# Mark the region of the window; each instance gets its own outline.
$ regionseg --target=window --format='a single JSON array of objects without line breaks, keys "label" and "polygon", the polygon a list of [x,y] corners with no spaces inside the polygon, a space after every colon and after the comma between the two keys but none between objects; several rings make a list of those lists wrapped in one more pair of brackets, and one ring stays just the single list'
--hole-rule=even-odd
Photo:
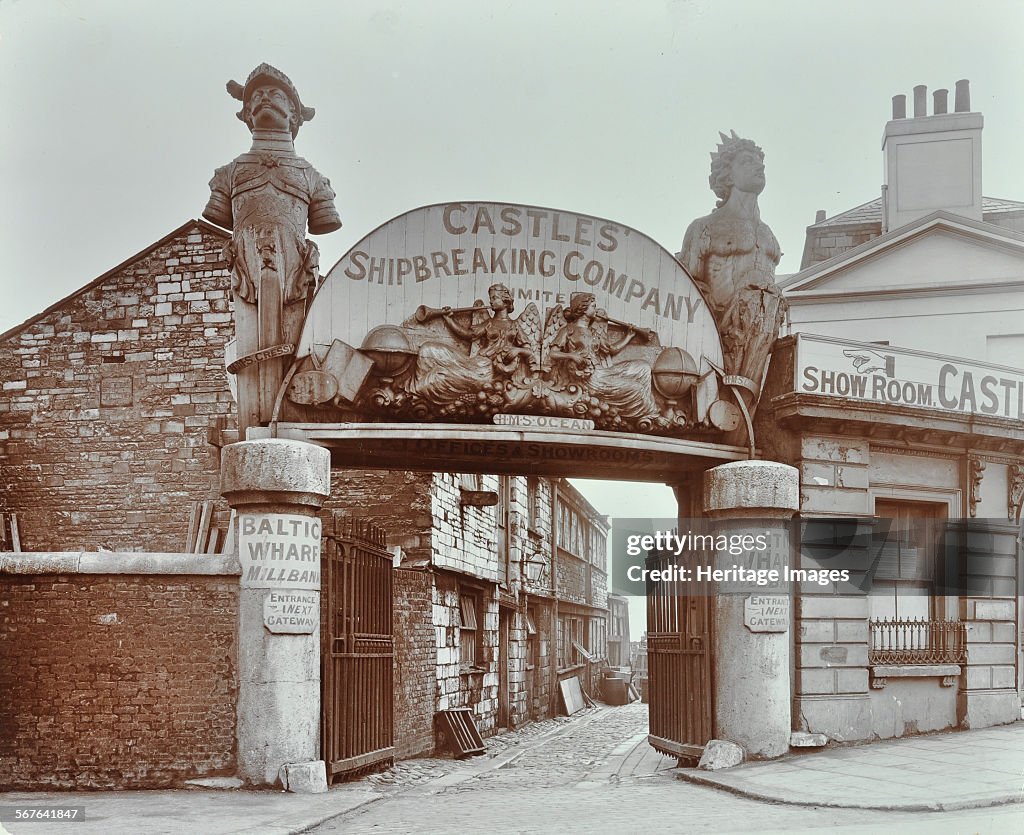
[{"label": "window", "polygon": [[873,665],[928,665],[940,663],[963,663],[966,643],[965,624],[952,620],[945,620],[941,598],[935,598],[935,589],[942,579],[941,523],[946,517],[947,505],[927,502],[876,500],[875,513],[879,520],[875,533],[876,565],[869,598],[870,626],[869,663]]},{"label": "window", "polygon": [[605,533],[583,512],[563,502],[558,505],[557,517],[556,540],[559,547],[567,552],[604,570],[606,563],[607,542]]},{"label": "window", "polygon": [[589,653],[592,659],[597,660],[603,659],[607,657],[607,621],[602,617],[594,617],[590,619],[590,632]]},{"label": "window", "polygon": [[936,578],[939,524],[945,517],[945,506],[923,502],[876,500],[875,515],[880,520],[875,535],[878,560],[871,588],[870,609],[872,618],[903,619],[928,619],[934,616],[933,595]]},{"label": "window", "polygon": [[466,668],[481,666],[481,631],[479,627],[478,609],[479,605],[477,595],[464,593],[459,595],[460,631],[460,653],[459,658],[461,667]]},{"label": "window", "polygon": [[591,550],[591,558],[592,564],[602,571],[606,570],[607,552],[607,544],[606,537],[598,528],[594,527],[591,531],[591,537],[592,541]]},{"label": "window", "polygon": [[482,489],[482,480],[480,474],[476,473],[462,473],[457,476],[459,487],[465,490],[478,491]]},{"label": "window", "polygon": [[538,631],[536,625],[535,613],[533,609],[528,609],[525,618],[525,624],[527,636],[527,669],[532,669],[539,666],[539,642]]},{"label": "window", "polygon": [[573,644],[582,645],[583,637],[583,618],[571,616],[564,616],[558,618],[557,662],[558,668],[563,669],[581,664],[583,659]]}]

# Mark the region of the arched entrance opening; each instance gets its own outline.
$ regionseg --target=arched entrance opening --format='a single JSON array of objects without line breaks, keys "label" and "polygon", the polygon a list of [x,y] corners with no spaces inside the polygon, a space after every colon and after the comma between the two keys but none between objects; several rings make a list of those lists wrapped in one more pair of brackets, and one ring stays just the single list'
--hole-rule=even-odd
[{"label": "arched entrance opening", "polygon": [[[671,459],[664,443],[629,438],[633,468],[594,457],[589,463],[565,463],[562,450],[589,449],[536,433],[497,428],[472,441],[431,426],[417,427],[419,438],[410,449],[395,445],[409,427],[372,426],[339,430],[279,424],[278,438],[311,442],[330,448],[336,469],[373,468],[431,473],[442,470],[459,475],[452,480],[444,475],[433,513],[443,513],[456,489],[466,503],[453,526],[436,519],[426,559],[408,541],[405,508],[394,508],[390,518],[377,518],[397,542],[405,543],[407,563],[432,572],[432,594],[473,598],[474,626],[487,641],[497,629],[497,665],[489,657],[479,665],[480,674],[461,670],[449,676],[443,661],[466,662],[468,631],[456,629],[454,620],[469,625],[467,612],[454,609],[438,621],[437,667],[446,698],[438,702],[431,688],[422,712],[477,705],[497,697],[497,713],[487,704],[477,711],[484,734],[562,712],[560,683],[578,676],[584,692],[599,696],[601,673],[611,665],[607,651],[607,593],[614,590],[608,553],[598,556],[570,543],[581,535],[561,514],[573,501],[571,486],[557,487],[563,476],[629,476],[615,486],[624,491],[643,483],[663,483],[670,474],[677,478],[676,493],[688,502],[699,489],[706,466],[743,458],[743,449],[718,448],[695,459],[688,449]],[[650,639],[652,741],[663,751],[678,757],[698,749],[711,735],[709,620],[702,621],[703,639],[679,656],[666,612],[679,605],[674,587],[669,594],[650,597],[660,625]],[[352,630],[347,625],[364,618],[353,610],[380,593],[382,579],[368,564],[392,556],[384,551],[374,560],[370,548],[327,528],[326,555],[366,554],[346,569],[354,588],[341,605],[350,609],[344,617],[334,617],[336,590],[326,576],[323,581],[325,626],[337,622],[347,633],[333,636],[323,648],[325,686],[345,665],[360,681],[344,690],[348,698],[385,708],[367,694],[389,692],[390,657],[385,670],[378,658],[388,651],[384,637],[372,629]],[[522,517],[491,530],[490,514],[525,515],[523,491],[539,481],[544,495],[539,522],[528,524]],[[472,538],[475,531],[487,539],[495,558],[474,561],[467,545],[448,536]],[[341,771],[364,766],[376,749],[359,749],[327,766]],[[632,511],[658,517],[674,529],[676,516],[690,516],[688,508]],[[354,706],[347,704],[344,715],[324,715],[325,730],[337,721],[336,736],[341,736]],[[496,507],[474,508],[475,492],[496,494],[512,490],[514,499],[492,494]],[[378,741],[374,733],[388,722],[378,719],[364,722],[375,732],[356,742]],[[516,452],[519,446],[533,450],[537,463],[532,465]],[[514,556],[501,555],[502,537],[511,536]],[[624,508],[607,503],[596,510],[622,516]],[[470,474],[487,478],[476,490],[467,489]],[[360,500],[361,512],[387,512]],[[418,615],[430,628],[431,609],[428,605]],[[628,647],[619,657],[615,666],[629,666]],[[704,596],[693,603],[706,613],[710,602]],[[344,696],[341,687],[332,685],[330,700]],[[549,655],[530,662],[529,653]],[[421,489],[434,490],[428,477]],[[376,483],[371,471],[362,480]],[[620,448],[607,446],[610,456]]]}]

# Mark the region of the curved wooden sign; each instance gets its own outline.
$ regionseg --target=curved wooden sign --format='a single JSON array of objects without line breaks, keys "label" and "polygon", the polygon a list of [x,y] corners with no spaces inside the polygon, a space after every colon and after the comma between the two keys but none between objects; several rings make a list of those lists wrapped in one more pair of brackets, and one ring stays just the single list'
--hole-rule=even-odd
[{"label": "curved wooden sign", "polygon": [[331,269],[314,297],[297,350],[301,371],[317,370],[334,376],[338,391],[328,403],[311,403],[333,387],[317,384],[315,397],[310,392],[311,376],[299,376],[288,396],[295,418],[317,421],[373,417],[403,420],[490,423],[507,414],[559,415],[595,421],[599,429],[679,435],[717,429],[708,422],[709,407],[716,399],[723,352],[716,325],[700,291],[677,260],[651,238],[618,222],[561,210],[490,202],[437,204],[413,210],[383,224],[358,243]]}]

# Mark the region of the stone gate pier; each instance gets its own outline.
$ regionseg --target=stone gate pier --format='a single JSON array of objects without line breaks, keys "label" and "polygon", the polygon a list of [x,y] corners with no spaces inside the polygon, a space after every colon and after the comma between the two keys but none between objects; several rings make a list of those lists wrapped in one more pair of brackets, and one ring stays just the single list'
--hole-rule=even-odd
[{"label": "stone gate pier", "polygon": [[[716,595],[713,616],[714,684],[714,736],[740,745],[748,756],[762,758],[778,757],[788,752],[792,726],[790,669],[792,612],[787,583],[776,588],[752,589],[750,593],[721,593]],[[788,564],[791,547],[788,524],[799,506],[799,473],[796,468],[776,462],[749,460],[724,464],[705,471],[703,505],[704,513],[730,534],[746,531],[745,523],[749,521],[752,534],[767,533],[772,544],[770,556]],[[774,597],[787,614],[785,626],[774,624],[768,632],[756,624],[748,625],[752,598]],[[742,559],[719,551],[715,567],[725,570]]]},{"label": "stone gate pier", "polygon": [[[222,448],[221,492],[237,513],[238,548],[241,568],[238,633],[237,755],[239,776],[254,785],[274,785],[285,765],[309,763],[320,759],[320,569],[321,523],[316,514],[330,490],[330,455],[326,449],[295,440],[263,439],[238,442]],[[316,771],[323,772],[322,761]]]}]

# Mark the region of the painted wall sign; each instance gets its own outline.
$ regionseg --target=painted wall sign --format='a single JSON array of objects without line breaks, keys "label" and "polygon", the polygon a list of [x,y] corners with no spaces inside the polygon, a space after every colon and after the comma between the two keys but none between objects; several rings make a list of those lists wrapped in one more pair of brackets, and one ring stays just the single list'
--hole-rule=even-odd
[{"label": "painted wall sign", "polygon": [[744,624],[751,632],[784,632],[790,627],[790,598],[786,595],[749,595],[744,602]]},{"label": "painted wall sign", "polygon": [[268,591],[264,598],[264,625],[270,632],[280,634],[311,634],[316,631],[319,625],[320,601],[320,591]]},{"label": "painted wall sign", "polygon": [[552,416],[534,415],[504,414],[500,413],[493,416],[494,425],[544,430],[545,429],[568,431],[592,431],[595,427],[594,422],[590,420]]},{"label": "painted wall sign", "polygon": [[998,365],[875,344],[854,342],[800,333],[797,339],[795,392],[840,397],[873,402],[921,407],[957,413],[977,414],[1017,420],[1024,420],[1024,371]]},{"label": "painted wall sign", "polygon": [[721,432],[709,414],[717,395],[723,353],[716,324],[699,289],[675,257],[652,239],[617,222],[566,211],[503,203],[469,202],[434,205],[410,211],[378,227],[356,245],[332,268],[314,297],[296,355],[301,361],[287,397],[290,420],[339,422],[367,415],[420,422],[489,423],[498,414],[541,415],[589,421],[602,430],[674,435]]},{"label": "painted wall sign", "polygon": [[321,521],[317,518],[294,514],[260,513],[240,513],[238,518],[239,555],[242,569],[241,586],[252,588],[320,590]]},{"label": "painted wall sign", "polygon": [[683,347],[698,360],[702,355],[721,366],[721,350],[713,320],[701,294],[674,256],[650,238],[619,223],[577,213],[529,206],[494,203],[449,203],[412,210],[380,226],[352,248],[329,273],[314,300],[298,353],[307,353],[314,344],[329,346],[335,338],[356,346],[371,329],[383,323],[401,324],[422,305],[428,310],[471,305],[475,299],[487,300],[489,286],[502,282],[511,290],[517,311],[533,302],[543,309],[569,304],[571,293],[584,291],[596,294],[598,305],[611,317],[656,331],[663,344]]}]

